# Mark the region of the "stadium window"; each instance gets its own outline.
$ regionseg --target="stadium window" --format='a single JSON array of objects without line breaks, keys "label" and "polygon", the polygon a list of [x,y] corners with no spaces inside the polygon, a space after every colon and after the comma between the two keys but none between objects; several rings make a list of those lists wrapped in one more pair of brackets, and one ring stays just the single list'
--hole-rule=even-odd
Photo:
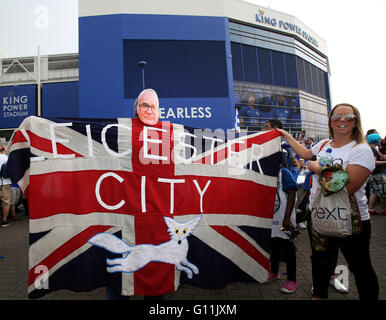
[{"label": "stadium window", "polygon": [[[156,88],[159,96],[176,98],[183,97],[228,97],[227,73],[224,41],[186,40],[123,40],[124,67],[124,82],[125,98],[132,98],[137,96],[142,87],[141,76],[141,71],[138,65],[138,61],[144,60],[148,62],[148,66],[144,72],[146,85],[147,87]],[[165,81],[165,74],[169,80]]]},{"label": "stadium window", "polygon": [[298,79],[299,89],[306,91],[305,75],[304,64],[304,60],[299,57],[296,57],[297,69]]},{"label": "stadium window", "polygon": [[296,58],[293,54],[284,53],[285,62],[286,78],[286,83],[287,87],[296,88],[298,88],[298,74],[296,64]]},{"label": "stadium window", "polygon": [[231,45],[232,62],[233,74],[233,79],[243,81],[242,59],[241,50],[241,44],[239,43],[232,42]]},{"label": "stadium window", "polygon": [[305,91],[312,94],[312,82],[311,69],[311,65],[309,62],[305,61],[304,62],[305,80],[305,85],[306,89]]},{"label": "stadium window", "polygon": [[320,96],[319,91],[318,80],[317,67],[313,65],[311,65],[311,69],[312,85],[312,94],[317,95],[315,96]]},{"label": "stadium window", "polygon": [[284,61],[284,55],[283,53],[278,51],[272,50],[271,52],[272,58],[273,76],[274,84],[278,86],[286,86],[286,73]]},{"label": "stadium window", "polygon": [[258,58],[258,69],[259,79],[260,83],[271,84],[273,84],[272,74],[271,53],[269,49],[259,48],[257,48]]},{"label": "stadium window", "polygon": [[318,77],[319,93],[321,98],[326,98],[326,88],[325,84],[324,71],[320,69],[318,69]]},{"label": "stadium window", "polygon": [[244,75],[244,81],[253,82],[258,82],[257,58],[256,53],[256,47],[248,45],[243,44],[242,47],[242,56]]}]

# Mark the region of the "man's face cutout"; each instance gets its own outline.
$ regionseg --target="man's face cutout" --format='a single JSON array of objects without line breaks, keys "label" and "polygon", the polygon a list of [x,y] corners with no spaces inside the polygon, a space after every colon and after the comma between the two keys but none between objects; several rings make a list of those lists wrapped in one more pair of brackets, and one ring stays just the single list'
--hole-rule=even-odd
[{"label": "man's face cutout", "polygon": [[140,95],[138,102],[137,113],[140,120],[146,125],[150,125],[150,126],[154,125],[158,122],[159,114],[159,103],[158,98],[155,92],[151,91],[147,91]]}]

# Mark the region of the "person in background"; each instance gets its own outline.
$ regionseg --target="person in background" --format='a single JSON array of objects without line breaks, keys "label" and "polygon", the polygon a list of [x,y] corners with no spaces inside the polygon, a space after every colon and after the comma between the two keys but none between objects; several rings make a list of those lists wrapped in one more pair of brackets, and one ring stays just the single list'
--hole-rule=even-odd
[{"label": "person in background", "polygon": [[300,172],[302,169],[301,165],[296,156],[297,156],[296,153],[293,152],[292,155],[292,165],[291,172],[293,175],[295,180],[297,180],[298,176],[299,176]]},{"label": "person in background", "polygon": [[[370,133],[366,138],[372,150],[374,156],[375,164],[375,169],[371,174],[368,181],[370,194],[368,208],[369,206],[369,212],[371,215],[380,214],[386,214],[386,179],[384,167],[386,167],[386,160],[382,160],[382,158],[378,151],[379,149],[379,143],[382,137],[377,133]],[[377,200],[379,198],[382,210],[381,212],[376,211],[375,207]]]},{"label": "person in background", "polygon": [[[328,119],[329,130],[332,140],[330,140],[319,150],[325,140],[321,141],[309,149],[304,148],[286,131],[278,129],[293,149],[301,158],[310,159],[315,155],[322,157],[329,155],[334,159],[342,159],[343,167],[350,177],[345,187],[348,194],[356,197],[356,205],[361,215],[360,232],[344,238],[339,238],[323,236],[323,242],[318,244],[323,245],[323,251],[311,245],[312,253],[311,259],[312,263],[313,291],[314,299],[324,299],[328,297],[328,288],[330,280],[332,255],[336,252],[336,247],[340,249],[348,264],[349,269],[353,272],[357,289],[361,300],[377,300],[379,295],[379,286],[377,277],[371,263],[370,251],[371,226],[365,191],[365,186],[368,178],[375,167],[373,154],[370,147],[366,144],[362,129],[360,114],[357,108],[347,103],[335,105]],[[318,161],[308,161],[308,168],[314,172],[312,185],[309,199],[310,203],[309,208],[313,208],[313,203],[316,196],[322,190],[318,182],[318,174],[322,166]]]},{"label": "person in background", "polygon": [[272,116],[277,119],[281,120],[285,127],[289,127],[290,129],[291,125],[290,121],[292,118],[292,109],[291,111],[289,107],[288,109],[288,102],[287,97],[281,94],[277,97],[276,106],[272,112]]},{"label": "person in background", "polygon": [[249,94],[247,100],[248,106],[245,106],[241,108],[239,114],[240,120],[240,124],[241,126],[245,126],[251,131],[256,131],[260,130],[261,126],[260,121],[260,113],[257,106],[255,97],[253,94]]},{"label": "person in background", "polygon": [[[273,219],[271,235],[271,253],[270,257],[271,269],[266,284],[279,279],[280,279],[279,266],[281,252],[283,252],[286,263],[287,271],[287,279],[281,289],[281,292],[289,294],[295,292],[298,286],[296,279],[296,252],[295,247],[291,241],[290,238],[281,228],[287,229],[296,226],[295,207],[297,187],[297,183],[292,174],[286,167],[287,160],[286,162],[283,155],[283,162],[279,172],[276,198],[275,203],[275,209]],[[264,125],[264,131],[278,128],[282,128],[281,122],[277,120],[269,121]]]},{"label": "person in background", "polygon": [[12,183],[11,186],[11,198],[10,207],[9,216],[12,221],[16,221],[20,220],[20,219],[16,217],[16,207],[19,201],[21,195],[21,191],[20,187],[16,184]]},{"label": "person in background", "polygon": [[376,129],[369,129],[366,133],[366,137],[371,134],[376,133],[378,133]]},{"label": "person in background", "polygon": [[[0,180],[0,198],[2,210],[2,214],[1,227],[5,227],[10,225],[10,223],[8,219],[9,211],[10,213],[11,195],[11,182],[10,178],[1,177]],[[7,149],[4,145],[0,147],[0,169],[2,165],[8,161],[8,157],[6,153]]]},{"label": "person in background", "polygon": [[305,134],[306,136],[306,130],[302,130],[301,134],[299,135],[297,139],[299,143],[301,143],[305,145],[306,145]]},{"label": "person in background", "polygon": [[[382,140],[381,138],[379,150],[379,154],[381,158],[381,160],[386,160],[386,135]],[[386,165],[384,166],[383,167],[383,172],[385,176],[386,174]]]},{"label": "person in background", "polygon": [[[386,160],[386,136],[381,140],[380,145],[380,147],[379,152],[383,160]],[[385,174],[386,174],[386,170],[385,170]],[[383,169],[386,169],[386,166],[385,168]]]},{"label": "person in background", "polygon": [[310,149],[311,147],[314,143],[314,138],[312,137],[308,137],[306,141],[306,149]]}]

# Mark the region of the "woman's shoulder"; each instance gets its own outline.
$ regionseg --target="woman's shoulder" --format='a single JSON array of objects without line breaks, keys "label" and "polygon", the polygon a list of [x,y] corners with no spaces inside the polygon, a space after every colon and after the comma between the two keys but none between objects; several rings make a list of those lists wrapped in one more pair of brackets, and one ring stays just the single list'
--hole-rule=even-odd
[{"label": "woman's shoulder", "polygon": [[349,157],[349,163],[354,164],[358,164],[363,166],[367,168],[371,171],[375,168],[375,165],[374,156],[370,146],[364,143],[360,143],[353,146]]},{"label": "woman's shoulder", "polygon": [[354,144],[352,148],[353,152],[355,151],[356,152],[367,152],[372,154],[373,153],[370,146],[368,144],[364,143],[358,143]]}]

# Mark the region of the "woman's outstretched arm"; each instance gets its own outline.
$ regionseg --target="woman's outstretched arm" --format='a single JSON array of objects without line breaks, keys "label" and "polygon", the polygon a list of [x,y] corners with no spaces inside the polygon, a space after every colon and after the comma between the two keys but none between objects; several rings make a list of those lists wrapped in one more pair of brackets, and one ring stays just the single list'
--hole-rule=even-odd
[{"label": "woman's outstretched arm", "polygon": [[281,132],[284,138],[290,146],[295,152],[295,153],[299,155],[299,157],[305,159],[305,160],[309,160],[314,156],[311,150],[312,149],[307,149],[302,145],[286,131],[282,129],[276,129],[280,132]]}]

